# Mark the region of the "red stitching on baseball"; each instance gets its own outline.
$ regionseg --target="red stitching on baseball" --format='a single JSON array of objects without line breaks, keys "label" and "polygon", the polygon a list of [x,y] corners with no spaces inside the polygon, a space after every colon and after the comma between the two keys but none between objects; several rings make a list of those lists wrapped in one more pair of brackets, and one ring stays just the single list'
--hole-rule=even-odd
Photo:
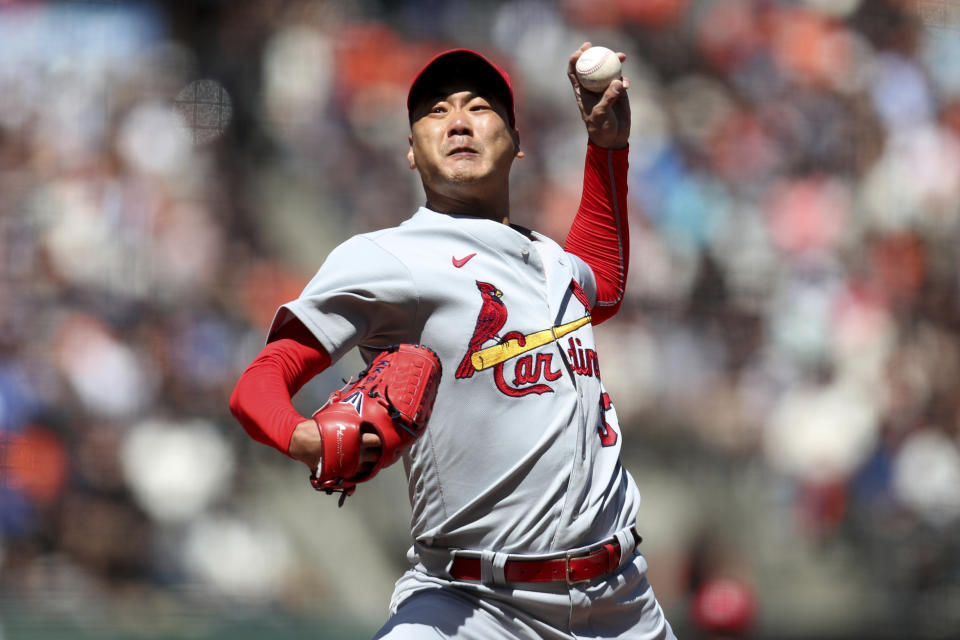
[{"label": "red stitching on baseball", "polygon": [[586,74],[591,73],[599,69],[602,65],[605,60],[611,54],[605,53],[594,66],[587,69],[581,69],[579,65],[581,59],[578,59],[577,64],[577,70],[582,74]]}]

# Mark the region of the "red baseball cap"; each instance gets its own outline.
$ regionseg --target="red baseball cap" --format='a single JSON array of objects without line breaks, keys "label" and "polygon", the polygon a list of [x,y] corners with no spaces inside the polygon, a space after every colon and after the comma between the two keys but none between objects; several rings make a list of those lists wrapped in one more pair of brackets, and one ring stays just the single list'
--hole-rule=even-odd
[{"label": "red baseball cap", "polygon": [[510,127],[515,127],[516,123],[513,92],[510,78],[506,72],[483,55],[470,49],[459,48],[442,52],[433,57],[414,77],[407,98],[408,113],[411,125],[413,121],[413,110],[420,99],[427,95],[429,91],[452,79],[463,78],[476,83],[479,88],[489,91],[491,95],[501,101],[507,109]]}]

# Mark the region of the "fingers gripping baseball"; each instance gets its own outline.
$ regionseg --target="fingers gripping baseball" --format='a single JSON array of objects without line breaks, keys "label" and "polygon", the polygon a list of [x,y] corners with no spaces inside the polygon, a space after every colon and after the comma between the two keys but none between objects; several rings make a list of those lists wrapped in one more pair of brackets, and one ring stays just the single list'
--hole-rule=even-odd
[{"label": "fingers gripping baseball", "polygon": [[342,491],[341,506],[345,497],[353,493],[357,484],[371,479],[382,469],[395,463],[423,432],[429,419],[441,373],[440,362],[436,355],[426,347],[415,345],[398,345],[378,355],[356,381],[333,393],[327,403],[313,415],[322,439],[321,461],[311,481],[315,489],[329,492]]},{"label": "fingers gripping baseball", "polygon": [[[627,92],[631,83],[627,77],[614,78],[601,92],[591,91],[584,87],[577,72],[577,62],[586,51],[592,47],[591,43],[586,42],[574,52],[569,59],[567,73],[571,83],[582,118],[587,128],[588,136],[593,143],[603,148],[624,148],[628,143],[631,123],[630,108]],[[622,53],[615,53],[621,63],[626,60],[626,55]]]}]

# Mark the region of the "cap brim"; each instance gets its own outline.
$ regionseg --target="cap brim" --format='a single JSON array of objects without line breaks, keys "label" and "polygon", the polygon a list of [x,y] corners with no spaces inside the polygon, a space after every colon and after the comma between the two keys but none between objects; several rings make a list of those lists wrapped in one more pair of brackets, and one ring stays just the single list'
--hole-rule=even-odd
[{"label": "cap brim", "polygon": [[515,128],[515,116],[513,92],[510,78],[504,70],[476,51],[461,48],[442,52],[430,60],[414,77],[408,94],[407,105],[410,122],[413,123],[413,112],[420,100],[428,96],[435,90],[449,82],[462,81],[470,83],[502,103],[506,109],[510,126]]}]

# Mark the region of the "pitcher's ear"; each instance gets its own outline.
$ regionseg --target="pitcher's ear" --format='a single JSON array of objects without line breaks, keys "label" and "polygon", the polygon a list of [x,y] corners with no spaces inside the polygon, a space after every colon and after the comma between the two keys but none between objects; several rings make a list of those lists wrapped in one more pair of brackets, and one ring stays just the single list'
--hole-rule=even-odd
[{"label": "pitcher's ear", "polygon": [[412,135],[408,135],[408,142],[409,146],[407,154],[407,158],[411,169],[416,169],[416,165],[413,148],[413,140]]},{"label": "pitcher's ear", "polygon": [[519,132],[515,127],[512,132],[513,139],[515,148],[515,158],[521,158],[525,157],[524,152],[520,150],[520,141]]}]

